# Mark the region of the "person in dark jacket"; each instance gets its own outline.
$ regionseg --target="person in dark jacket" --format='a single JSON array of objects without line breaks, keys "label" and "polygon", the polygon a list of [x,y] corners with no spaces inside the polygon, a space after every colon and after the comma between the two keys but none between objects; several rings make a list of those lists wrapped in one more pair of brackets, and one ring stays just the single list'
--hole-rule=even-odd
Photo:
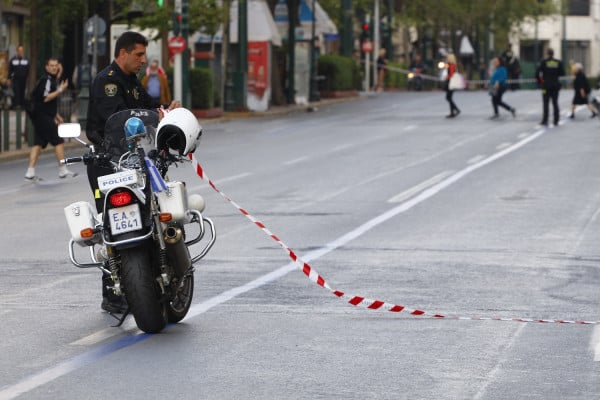
[{"label": "person in dark jacket", "polygon": [[575,110],[577,105],[585,105],[589,108],[592,113],[590,117],[594,118],[597,114],[593,106],[589,101],[588,96],[591,91],[591,88],[584,72],[583,71],[583,67],[581,63],[575,63],[573,66],[574,79],[573,83],[574,95],[571,106],[572,110],[569,118],[573,119],[575,116]]},{"label": "person in dark jacket", "polygon": [[[119,151],[119,144],[111,142],[104,132],[105,123],[111,115],[119,111],[130,109],[151,109],[160,112],[161,104],[151,98],[136,76],[147,62],[146,51],[148,40],[138,32],[126,31],[116,41],[114,53],[115,59],[111,64],[96,75],[91,85],[86,132],[88,139],[101,149],[112,154]],[[107,274],[103,274],[102,281],[102,293],[103,297],[101,308],[112,313],[124,312],[127,306],[123,297],[115,294],[109,288],[113,285],[112,278]],[[88,180],[94,196],[98,212],[102,212],[104,197],[98,187],[97,177],[113,173],[112,166],[95,163],[89,163],[87,167]],[[180,101],[173,101],[167,106],[169,110],[182,106]]]},{"label": "person in dark jacket", "polygon": [[7,83],[12,86],[13,92],[14,94],[13,107],[23,107],[25,98],[26,86],[30,65],[29,60],[24,57],[24,47],[20,44],[15,51],[17,51],[16,55],[9,60],[8,80]]},{"label": "person in dark jacket", "polygon": [[552,48],[547,49],[547,57],[541,61],[536,71],[535,75],[542,88],[543,100],[543,117],[541,123],[539,124],[548,126],[549,102],[552,101],[554,122],[554,125],[558,125],[560,117],[559,113],[558,98],[561,85],[559,79],[566,74],[562,62],[559,60],[554,58],[554,52]]},{"label": "person in dark jacket", "polygon": [[41,152],[49,143],[53,145],[59,168],[59,178],[73,177],[77,175],[60,163],[60,160],[64,159],[64,140],[58,136],[58,125],[63,122],[63,118],[58,112],[58,99],[61,94],[68,86],[68,82],[64,81],[59,83],[57,79],[58,65],[58,61],[54,56],[47,60],[45,67],[45,73],[37,82],[35,87],[32,92],[31,99],[33,106],[32,120],[34,127],[34,145],[30,151],[28,167],[25,176],[25,180],[33,182],[39,180],[35,172],[35,166]]}]

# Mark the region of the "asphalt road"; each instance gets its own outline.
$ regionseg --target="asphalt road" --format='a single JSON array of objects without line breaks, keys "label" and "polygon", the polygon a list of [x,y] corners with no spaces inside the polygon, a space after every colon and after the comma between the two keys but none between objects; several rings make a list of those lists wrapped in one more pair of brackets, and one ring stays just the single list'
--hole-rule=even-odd
[{"label": "asphalt road", "polygon": [[[518,109],[516,119],[503,112],[501,120],[491,121],[491,101],[484,91],[454,94],[462,113],[457,119],[445,119],[448,109],[442,93],[385,93],[305,112],[208,124],[196,157],[217,187],[261,222],[324,278],[329,286],[350,296],[342,300],[307,278],[279,245],[194,174],[189,164],[171,170],[171,179],[185,179],[190,191],[201,193],[207,201],[206,215],[216,221],[218,242],[197,268],[195,301],[187,318],[157,335],[142,334],[130,318],[120,329],[109,326],[115,321],[100,310],[100,273],[75,268],[67,260],[68,233],[62,209],[71,202],[91,199],[82,165],[72,167],[82,175],[70,180],[59,180],[52,155],[44,155],[37,168],[44,181],[34,185],[23,181],[25,160],[7,162],[0,165],[0,255],[0,399],[153,399],[157,398],[212,399],[509,399],[585,399],[600,397],[600,329],[594,324],[560,323],[556,320],[600,322],[600,175],[600,122],[581,109],[574,120],[564,119],[573,93],[562,91],[563,122],[558,127],[540,128],[541,97],[538,91],[508,92],[504,99]],[[355,295],[407,307],[399,313],[355,307],[346,302]],[[515,319],[546,319],[554,322],[519,322]],[[423,316],[410,315],[411,309],[425,312]]]}]

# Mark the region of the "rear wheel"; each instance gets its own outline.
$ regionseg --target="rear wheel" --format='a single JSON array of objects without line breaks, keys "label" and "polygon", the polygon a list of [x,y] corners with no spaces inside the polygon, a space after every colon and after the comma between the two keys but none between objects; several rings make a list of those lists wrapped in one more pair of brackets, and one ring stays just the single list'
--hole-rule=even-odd
[{"label": "rear wheel", "polygon": [[151,251],[147,245],[142,245],[132,248],[124,249],[120,251],[121,258],[122,282],[124,286],[124,290],[129,307],[136,321],[137,326],[146,333],[155,333],[159,332],[166,326],[167,320],[167,314],[165,305],[162,299],[161,290],[158,283],[155,279],[156,275],[153,271],[150,255]]},{"label": "rear wheel", "polygon": [[193,271],[183,277],[183,283],[181,286],[178,282],[176,287],[174,288],[175,292],[173,297],[167,306],[168,321],[172,323],[176,323],[182,320],[187,313],[191,305],[194,289],[194,278]]}]

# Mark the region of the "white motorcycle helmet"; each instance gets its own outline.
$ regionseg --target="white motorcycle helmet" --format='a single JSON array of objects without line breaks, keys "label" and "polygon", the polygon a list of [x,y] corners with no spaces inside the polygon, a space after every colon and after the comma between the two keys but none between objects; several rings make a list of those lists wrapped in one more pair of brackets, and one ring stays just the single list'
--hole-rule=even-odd
[{"label": "white motorcycle helmet", "polygon": [[156,136],[156,146],[158,150],[164,150],[169,151],[169,149],[178,151],[180,156],[186,156],[190,153],[194,152],[201,136],[202,132],[202,128],[193,113],[187,109],[183,108],[177,108],[167,112],[158,125]]}]

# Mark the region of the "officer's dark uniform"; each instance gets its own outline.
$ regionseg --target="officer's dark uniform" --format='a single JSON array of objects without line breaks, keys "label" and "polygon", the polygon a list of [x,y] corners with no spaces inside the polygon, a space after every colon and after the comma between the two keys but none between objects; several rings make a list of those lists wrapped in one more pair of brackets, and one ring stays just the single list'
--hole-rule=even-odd
[{"label": "officer's dark uniform", "polygon": [[[126,75],[114,61],[109,66],[98,73],[92,83],[87,117],[86,134],[89,140],[101,149],[116,154],[120,147],[119,143],[111,139],[111,135],[105,135],[104,129],[107,119],[113,114],[119,111],[138,108],[147,109],[154,109],[161,107],[146,92],[135,74]],[[90,162],[87,166],[88,179],[95,199],[97,211],[102,213],[104,198],[98,188],[97,178],[114,172],[110,166],[105,166]],[[109,274],[102,274],[102,288],[103,298],[102,309],[113,312],[122,312],[125,306],[121,296],[117,296],[107,288],[113,284]]]},{"label": "officer's dark uniform", "polygon": [[548,123],[549,103],[550,99],[552,100],[554,121],[553,121],[556,126],[559,120],[558,96],[561,85],[559,79],[560,77],[565,75],[565,73],[562,62],[554,58],[552,53],[549,56],[541,62],[536,71],[536,76],[541,85],[543,97],[543,118],[540,124],[547,125]]},{"label": "officer's dark uniform", "polygon": [[[143,87],[135,74],[126,75],[114,61],[110,65],[98,73],[92,83],[87,117],[86,134],[89,140],[96,145],[105,150],[113,152],[118,143],[112,143],[110,136],[105,138],[104,127],[105,123],[110,116],[119,111],[138,108],[147,109],[158,109],[161,105],[151,98]],[[94,196],[98,212],[102,212],[103,204],[103,197],[98,189],[97,177],[114,172],[110,169],[96,164],[89,164],[87,168],[88,177]]]},{"label": "officer's dark uniform", "polygon": [[14,97],[14,106],[22,107],[24,104],[24,100],[26,87],[26,83],[30,65],[29,60],[23,57],[15,56],[9,60],[9,68],[8,75],[12,82]]}]

